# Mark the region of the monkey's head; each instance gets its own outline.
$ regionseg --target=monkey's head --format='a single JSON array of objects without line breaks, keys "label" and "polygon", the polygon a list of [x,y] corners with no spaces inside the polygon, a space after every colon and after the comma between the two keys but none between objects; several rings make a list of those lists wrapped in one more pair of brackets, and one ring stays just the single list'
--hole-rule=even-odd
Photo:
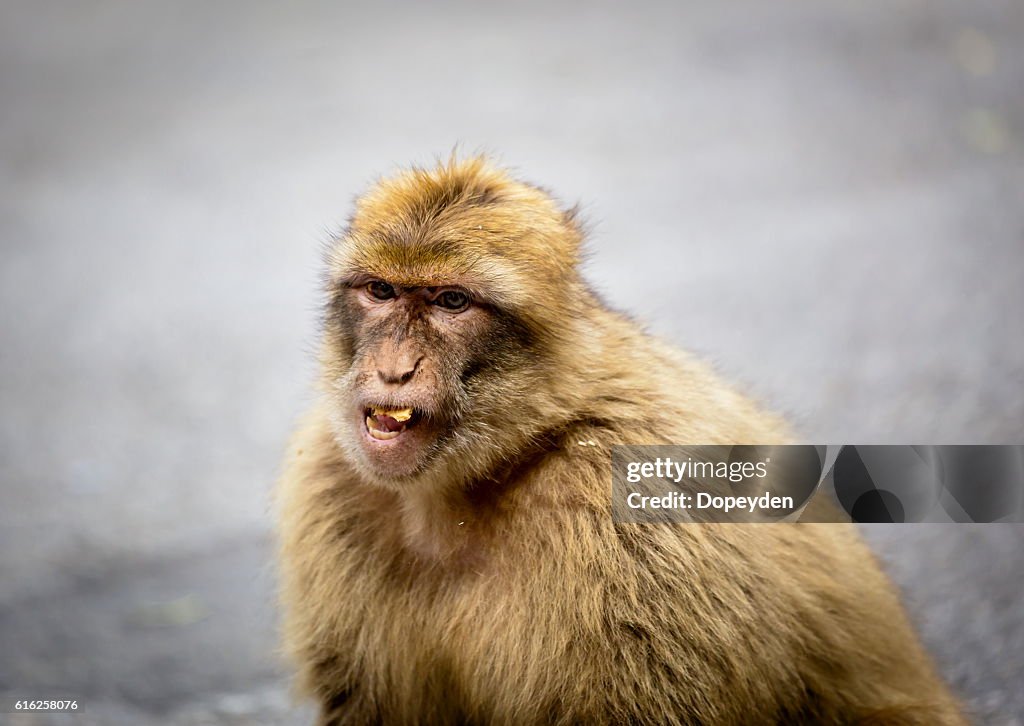
[{"label": "monkey's head", "polygon": [[438,474],[442,480],[464,482],[486,475],[499,463],[509,461],[536,436],[558,423],[549,412],[570,404],[564,400],[566,341],[578,340],[583,298],[590,297],[577,272],[581,234],[572,212],[566,212],[545,192],[515,180],[478,157],[410,171],[379,182],[357,202],[349,227],[328,253],[328,295],[322,363],[336,438],[365,479],[383,484],[406,484]]}]

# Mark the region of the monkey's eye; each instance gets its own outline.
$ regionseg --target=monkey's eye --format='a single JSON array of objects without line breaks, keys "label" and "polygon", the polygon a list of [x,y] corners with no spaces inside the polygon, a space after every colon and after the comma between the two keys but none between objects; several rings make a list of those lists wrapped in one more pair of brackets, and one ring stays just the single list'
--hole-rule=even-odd
[{"label": "monkey's eye", "polygon": [[450,312],[460,312],[466,309],[470,303],[470,296],[465,292],[458,290],[446,290],[439,294],[434,300],[434,304]]},{"label": "monkey's eye", "polygon": [[396,292],[393,286],[383,281],[373,281],[367,284],[366,289],[369,295],[376,300],[388,300],[396,297]]}]

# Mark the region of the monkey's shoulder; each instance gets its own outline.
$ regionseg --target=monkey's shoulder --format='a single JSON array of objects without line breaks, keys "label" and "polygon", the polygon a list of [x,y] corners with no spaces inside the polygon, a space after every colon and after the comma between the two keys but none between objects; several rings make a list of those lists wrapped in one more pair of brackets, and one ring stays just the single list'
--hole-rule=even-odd
[{"label": "monkey's shoulder", "polygon": [[709,362],[643,331],[635,326],[605,320],[604,346],[615,354],[606,355],[600,364],[581,371],[589,380],[584,400],[579,403],[578,422],[583,428],[593,425],[608,432],[620,444],[719,444],[776,442],[790,438],[790,428],[784,420],[764,407],[738,383],[727,380]]}]

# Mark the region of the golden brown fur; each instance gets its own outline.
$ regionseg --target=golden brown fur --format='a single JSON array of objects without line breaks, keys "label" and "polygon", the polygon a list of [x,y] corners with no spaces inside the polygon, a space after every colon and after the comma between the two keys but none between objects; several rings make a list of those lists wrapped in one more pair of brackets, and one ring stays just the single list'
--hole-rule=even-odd
[{"label": "golden brown fur", "polygon": [[[412,171],[380,183],[360,200],[348,231],[330,250],[320,399],[294,438],[280,490],[281,567],[287,646],[299,668],[301,691],[321,703],[321,723],[671,724],[825,723],[956,724],[964,721],[907,623],[895,593],[853,528],[845,525],[613,525],[609,513],[609,447],[623,443],[779,443],[789,438],[785,425],[719,381],[704,364],[652,338],[598,301],[577,274],[581,231],[548,195],[475,158]],[[412,286],[455,283],[478,292],[519,327],[517,345],[487,339],[495,367],[462,384],[441,380],[458,431],[408,476],[383,477],[359,454],[344,413],[361,359],[351,311],[338,299],[340,281],[363,275]],[[656,428],[648,423],[653,409],[661,411]]]}]

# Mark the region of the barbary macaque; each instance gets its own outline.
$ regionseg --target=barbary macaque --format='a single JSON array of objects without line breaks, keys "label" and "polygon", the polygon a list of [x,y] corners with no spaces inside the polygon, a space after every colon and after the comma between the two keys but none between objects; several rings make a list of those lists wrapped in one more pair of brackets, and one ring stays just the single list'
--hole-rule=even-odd
[{"label": "barbary macaque", "polygon": [[328,249],[318,398],[294,438],[279,491],[280,557],[286,645],[299,670],[299,690],[319,703],[319,724],[962,724],[965,720],[912,631],[897,595],[851,524],[616,524],[609,513],[610,449],[615,444],[777,444],[792,440],[786,424],[719,380],[705,364],[644,333],[637,324],[603,304],[580,276],[582,226],[549,195],[479,157],[409,170],[379,182],[358,200],[348,228]]}]

